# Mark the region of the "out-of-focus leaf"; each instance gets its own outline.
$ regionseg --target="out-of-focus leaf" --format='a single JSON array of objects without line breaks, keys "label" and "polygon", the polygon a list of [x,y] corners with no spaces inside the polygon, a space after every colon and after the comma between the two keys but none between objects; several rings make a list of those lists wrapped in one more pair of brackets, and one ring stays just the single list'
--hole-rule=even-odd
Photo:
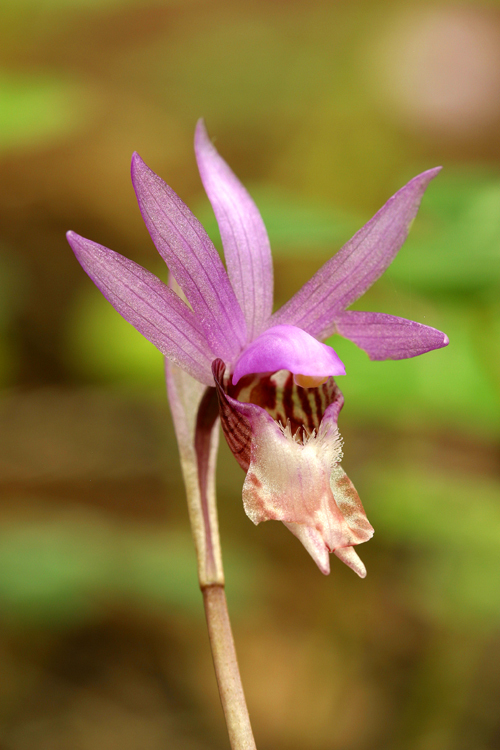
[{"label": "out-of-focus leaf", "polygon": [[[342,243],[358,230],[363,223],[357,214],[345,210],[319,206],[309,201],[300,200],[297,196],[268,188],[257,186],[253,189],[250,185],[249,190],[263,217],[275,256],[303,256],[303,252],[314,251],[316,255],[328,257],[338,250]],[[195,213],[217,246],[221,247],[220,236],[216,220],[210,208],[204,203]]]},{"label": "out-of-focus leaf", "polygon": [[9,329],[12,320],[25,300],[25,290],[26,282],[22,274],[26,272],[22,266],[22,262],[16,257],[12,257],[12,250],[0,243],[0,385],[5,386],[11,383],[15,376],[18,364],[18,354],[14,337]]},{"label": "out-of-focus leaf", "polygon": [[496,384],[500,391],[500,297],[495,294],[494,299],[488,302],[484,302],[482,306],[477,306],[475,311],[474,320],[476,321],[477,333],[477,349],[479,358],[484,368],[490,375],[491,380]]},{"label": "out-of-focus leaf", "polygon": [[[455,549],[461,550],[474,546],[496,551],[500,565],[500,482],[480,476],[480,484],[475,476],[465,476],[458,478],[448,475],[431,474],[416,468],[402,469],[393,465],[388,460],[388,465],[370,472],[370,497],[371,511],[377,518],[381,534],[402,543],[406,541],[430,548]],[[500,610],[500,597],[498,604]]]},{"label": "out-of-focus leaf", "polygon": [[[201,603],[198,585],[196,561],[192,538],[188,533],[175,531],[162,534],[143,534],[129,535],[122,546],[122,557],[116,569],[116,589],[134,601],[137,597],[155,606],[189,608],[201,613]],[[246,603],[253,592],[253,580],[258,568],[259,561],[254,559],[251,565],[244,554],[233,546],[225,550],[224,559],[227,579],[231,582],[231,602],[236,607]]]},{"label": "out-of-focus leaf", "polygon": [[[498,434],[500,427],[500,391],[486,363],[482,361],[478,347],[481,333],[472,311],[463,306],[455,307],[448,306],[432,312],[432,320],[420,320],[446,332],[451,341],[448,347],[407,360],[380,362],[371,362],[366,355],[353,344],[336,335],[327,341],[337,352],[346,366],[346,376],[337,379],[347,401],[341,420],[352,418],[385,422],[404,426],[410,423],[427,426],[451,425],[463,430],[466,423],[468,430]],[[493,340],[491,333],[488,344],[491,348],[500,347],[500,341]]]},{"label": "out-of-focus leaf", "polygon": [[[58,626],[95,616],[107,600],[124,600],[136,605],[160,608],[164,611],[188,610],[201,616],[202,610],[197,578],[195,555],[190,534],[173,529],[168,531],[149,527],[133,528],[108,524],[100,518],[85,517],[50,521],[5,524],[0,532],[0,617],[30,625]],[[246,563],[241,553],[233,549],[228,556],[228,572],[240,594],[235,599],[236,606],[251,593],[254,570]]]},{"label": "out-of-focus leaf", "polygon": [[4,525],[0,534],[0,598],[3,617],[18,619],[28,623],[63,623],[87,617],[91,612],[93,603],[90,594],[109,575],[110,561],[110,550],[97,533],[91,537],[86,529],[69,526],[63,523],[51,524],[31,524],[27,525],[15,524]]},{"label": "out-of-focus leaf", "polygon": [[120,316],[93,285],[87,284],[68,315],[66,331],[67,335],[66,350],[67,361],[74,371],[88,378],[116,382],[140,384],[164,388],[164,372],[163,357],[153,345],[145,339],[128,323]]},{"label": "out-of-focus leaf", "polygon": [[174,532],[158,535],[150,532],[132,537],[130,533],[122,542],[120,563],[115,570],[117,576],[114,583],[118,591],[133,599],[139,598],[147,600],[156,605],[164,606],[199,609],[196,560],[191,538],[187,533]]},{"label": "out-of-focus leaf", "polygon": [[461,174],[453,173],[443,181],[441,174],[425,196],[421,212],[402,251],[387,273],[388,277],[422,289],[463,291],[487,288],[500,285],[500,175],[465,172]]},{"label": "out-of-focus leaf", "polygon": [[453,224],[462,218],[474,197],[479,194],[485,189],[499,184],[500,176],[497,171],[485,165],[470,167],[463,165],[450,166],[446,165],[433,183],[431,188],[426,192],[419,218],[423,215],[430,221],[437,222],[441,224]]},{"label": "out-of-focus leaf", "polygon": [[49,143],[72,132],[87,122],[92,109],[92,101],[81,86],[64,78],[48,75],[29,75],[0,71],[0,149],[23,148]]},{"label": "out-of-focus leaf", "polygon": [[419,580],[417,585],[408,587],[420,606],[447,617],[451,614],[467,620],[471,617],[500,617],[500,544],[500,484],[492,479],[463,476],[458,479],[449,475],[429,475],[415,469],[403,470],[392,465],[372,470],[367,490],[370,497],[370,515],[380,535],[421,554],[412,574]]}]

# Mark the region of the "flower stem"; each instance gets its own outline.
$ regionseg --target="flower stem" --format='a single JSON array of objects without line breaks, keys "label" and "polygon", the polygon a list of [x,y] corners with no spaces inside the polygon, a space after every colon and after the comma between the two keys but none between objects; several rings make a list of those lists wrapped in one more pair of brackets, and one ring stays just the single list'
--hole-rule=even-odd
[{"label": "flower stem", "polygon": [[256,750],[242,686],[228,612],[224,588],[224,575],[219,535],[215,486],[215,469],[219,431],[217,398],[215,387],[207,388],[173,365],[166,364],[167,388],[179,449],[188,503],[190,521],[196,550],[199,582],[203,595],[209,636],[218,686],[232,750]]},{"label": "flower stem", "polygon": [[230,743],[232,750],[257,750],[252,731],[239,671],[227,606],[224,586],[220,584],[202,586],[207,625],[221,701],[226,721]]}]

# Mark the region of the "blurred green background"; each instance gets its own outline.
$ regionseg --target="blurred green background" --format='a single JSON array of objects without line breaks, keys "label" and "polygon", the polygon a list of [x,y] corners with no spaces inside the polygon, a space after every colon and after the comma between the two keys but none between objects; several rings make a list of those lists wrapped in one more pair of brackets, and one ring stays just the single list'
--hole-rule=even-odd
[{"label": "blurred green background", "polygon": [[278,523],[255,528],[242,512],[242,472],[223,444],[219,464],[220,523],[227,570],[227,591],[251,716],[259,750],[493,750],[500,747],[500,144],[500,5],[495,2],[367,2],[183,0],[3,0],[0,9],[3,38],[0,54],[0,486],[0,745],[7,750],[208,750],[228,747],[211,665],[175,443],[164,391],[162,357],[114,312],[81,271],[64,239],[69,228],[119,251],[162,275],[165,271],[140,219],[129,177],[129,159],[134,150],[180,194],[218,241],[216,227],[196,170],[192,146],[195,121],[202,115],[219,149],[256,198],[269,230],[275,263],[277,305],[282,303],[410,177],[440,163],[445,168],[428,190],[407,244],[387,273],[359,303],[359,308],[398,314],[445,330],[450,347],[404,362],[373,363],[350,342],[334,341],[349,373],[340,383],[347,401],[339,423],[345,442],[345,468],[357,487],[377,535],[359,550],[369,572],[364,582],[333,558],[331,576],[323,578],[295,538]]}]

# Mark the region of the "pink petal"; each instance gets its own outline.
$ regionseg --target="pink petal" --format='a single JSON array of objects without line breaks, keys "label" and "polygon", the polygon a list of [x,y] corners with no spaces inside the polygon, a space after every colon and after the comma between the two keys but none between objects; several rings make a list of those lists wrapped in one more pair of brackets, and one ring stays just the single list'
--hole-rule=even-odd
[{"label": "pink petal", "polygon": [[255,414],[251,417],[252,435],[251,460],[243,488],[244,511],[255,524],[268,520],[278,520],[290,523],[298,523],[318,528],[330,550],[349,543],[350,535],[342,515],[333,498],[330,486],[331,466],[342,457],[340,440],[336,430],[322,432],[319,436],[310,438],[305,444],[293,438],[289,430],[284,430],[262,410],[260,414]]},{"label": "pink petal", "polygon": [[229,277],[239,303],[244,313],[250,340],[259,334],[263,329],[272,312],[273,296],[273,275],[272,260],[268,236],[258,209],[249,194],[216,150],[209,138],[202,120],[197,123],[195,138],[195,150],[201,178],[205,189],[213,208],[220,230]]},{"label": "pink petal", "polygon": [[336,322],[337,333],[352,341],[369,354],[370,359],[377,361],[392,359],[396,360],[413,357],[448,345],[449,339],[445,334],[434,328],[406,319],[381,313],[375,313],[359,311],[347,311],[340,314]]},{"label": "pink petal", "polygon": [[[214,379],[218,393],[221,422],[227,442],[246,474],[243,490],[244,510],[255,524],[268,520],[280,520],[300,539],[323,573],[329,573],[328,554],[340,548],[344,549],[368,540],[373,533],[355,489],[339,464],[342,453],[337,427],[337,419],[343,400],[332,379],[314,394],[319,403],[328,394],[329,403],[321,408],[312,431],[306,398],[301,404],[297,397],[299,390],[289,375],[277,373],[250,381],[241,387],[240,395],[269,404],[274,417],[257,403],[238,401],[227,393],[223,385],[225,366],[220,359],[213,363]],[[292,414],[297,424],[301,408],[306,430],[293,431],[287,414]],[[290,411],[282,413],[284,403]],[[355,570],[361,575],[359,566]]]},{"label": "pink petal", "polygon": [[320,570],[325,575],[329,575],[330,571],[330,551],[326,545],[324,540],[320,532],[316,528],[294,523],[285,523],[284,524],[301,542],[306,550],[310,555]]},{"label": "pink petal", "polygon": [[[336,503],[349,527],[351,534],[350,544],[357,544],[365,542],[372,538],[374,530],[368,521],[362,504],[358,494],[353,484],[342,468],[341,464],[337,464],[333,467],[330,479],[331,487]],[[326,412],[324,417],[328,418],[328,412]]]},{"label": "pink petal", "polygon": [[[351,547],[372,538],[373,530],[367,519],[358,496],[339,464],[341,453],[338,433],[324,416],[318,435],[301,443],[268,418],[249,417],[252,427],[252,440],[251,461],[243,487],[243,501],[246,514],[256,524],[268,520],[281,520],[300,539],[323,573],[327,574],[329,567],[325,561],[326,553]],[[359,565],[356,571],[361,575]],[[346,494],[350,495],[346,503]]]},{"label": "pink petal", "polygon": [[365,566],[352,546],[345,547],[342,547],[334,550],[334,554],[343,562],[355,572],[357,573],[360,578],[365,578],[367,573]]},{"label": "pink petal", "polygon": [[406,239],[411,223],[416,215],[423,195],[428,184],[439,172],[440,166],[417,176],[395,194],[361,230],[303,286],[301,290],[272,317],[273,323],[294,325],[304,329],[317,338],[323,339],[335,332],[335,323],[339,315],[356,300],[378,279],[391,263]]},{"label": "pink petal", "polygon": [[272,327],[263,333],[248,346],[236,361],[232,381],[235,385],[243,376],[253,373],[273,372],[283,369],[288,370],[293,373],[323,379],[338,375],[345,375],[345,367],[336,353],[332,348],[321,343],[304,331],[293,326],[281,325]]},{"label": "pink petal", "polygon": [[68,232],[67,239],[82,267],[117,311],[170,360],[188,372],[193,377],[204,384],[213,384],[211,369],[212,353],[194,313],[177,295],[155,276],[141,266],[113,251],[73,232]]},{"label": "pink petal", "polygon": [[216,250],[204,229],[188,208],[165,182],[146,166],[137,153],[132,158],[132,179],[142,216],[154,243],[185,294],[187,299],[197,316],[213,351],[230,360],[237,355],[246,341],[246,326],[244,317],[228,278],[227,274]]}]

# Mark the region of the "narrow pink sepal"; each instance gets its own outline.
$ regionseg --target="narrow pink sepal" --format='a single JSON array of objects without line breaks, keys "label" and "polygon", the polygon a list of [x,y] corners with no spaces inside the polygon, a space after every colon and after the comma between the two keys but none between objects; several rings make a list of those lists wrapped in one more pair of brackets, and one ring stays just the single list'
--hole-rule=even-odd
[{"label": "narrow pink sepal", "polygon": [[335,332],[335,324],[339,315],[362,295],[382,274],[394,259],[406,238],[411,224],[416,215],[423,195],[430,181],[437,175],[441,168],[437,167],[418,175],[396,193],[355,236],[313,276],[271,319],[273,323],[296,325],[322,340]]},{"label": "narrow pink sepal", "polygon": [[273,296],[273,272],[271,252],[267,232],[260,214],[254,202],[242,184],[216,150],[209,138],[202,120],[197,123],[195,138],[195,150],[200,176],[216,217],[221,235],[229,278],[245,317],[249,341],[258,335],[264,328],[272,312]]},{"label": "narrow pink sepal", "polygon": [[101,245],[68,231],[67,239],[77,259],[85,271],[116,310],[171,361],[182,368],[197,380],[207,385],[213,384],[211,369],[213,354],[193,311],[166,285],[150,272],[131,260]]},{"label": "narrow pink sepal", "polygon": [[288,523],[284,522],[285,527],[297,537],[318,567],[324,575],[330,575],[330,552],[323,539],[322,535],[316,528],[295,523]]},{"label": "narrow pink sepal", "polygon": [[293,326],[285,325],[279,325],[268,329],[250,344],[239,357],[235,363],[232,381],[234,386],[243,376],[253,373],[273,372],[284,369],[296,374],[320,378],[326,378],[332,376],[345,375],[345,367],[336,353],[332,348],[321,343],[304,331]]},{"label": "narrow pink sepal", "polygon": [[230,283],[225,269],[213,244],[201,224],[171,188],[143,162],[136,152],[132,159],[132,180],[143,219],[157,249],[176,279],[197,316],[213,351],[229,360],[235,357],[247,340],[244,316]]},{"label": "narrow pink sepal", "polygon": [[447,346],[449,342],[448,337],[442,332],[434,328],[406,319],[382,313],[376,313],[360,311],[345,311],[337,318],[336,325],[337,332],[342,336],[352,341],[369,355],[370,359],[375,361],[404,359],[414,357],[435,349]]},{"label": "narrow pink sepal", "polygon": [[361,578],[365,578],[367,574],[366,568],[361,560],[352,546],[344,547],[334,550],[334,554],[349,567]]}]

